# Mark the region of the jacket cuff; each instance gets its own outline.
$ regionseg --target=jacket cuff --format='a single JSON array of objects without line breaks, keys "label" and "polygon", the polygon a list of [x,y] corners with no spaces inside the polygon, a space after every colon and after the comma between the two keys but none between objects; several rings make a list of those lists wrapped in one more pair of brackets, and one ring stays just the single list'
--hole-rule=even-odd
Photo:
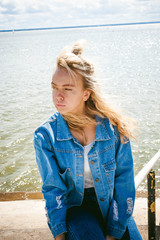
[{"label": "jacket cuff", "polygon": [[112,226],[107,226],[107,235],[114,237],[118,239],[121,239],[123,236],[125,232],[125,230],[123,230],[116,228]]},{"label": "jacket cuff", "polygon": [[55,239],[58,235],[59,235],[63,233],[67,232],[66,223],[61,223],[53,227],[48,223],[50,229]]}]

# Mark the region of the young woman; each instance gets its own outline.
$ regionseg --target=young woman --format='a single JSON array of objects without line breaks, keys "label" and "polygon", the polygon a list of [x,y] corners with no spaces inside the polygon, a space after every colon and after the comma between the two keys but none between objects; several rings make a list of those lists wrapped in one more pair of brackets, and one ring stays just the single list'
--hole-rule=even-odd
[{"label": "young woman", "polygon": [[137,228],[132,216],[135,198],[134,174],[133,169],[133,162],[129,138],[133,137],[124,118],[108,106],[101,96],[99,90],[95,77],[93,65],[87,60],[82,57],[83,46],[80,41],[75,43],[71,50],[65,49],[58,56],[56,65],[51,84],[53,91],[53,102],[58,111],[35,131],[34,142],[38,167],[43,181],[42,190],[46,204],[46,208],[48,219],[48,225],[53,235],[56,240],[96,240],[135,239],[137,240],[142,239]]}]

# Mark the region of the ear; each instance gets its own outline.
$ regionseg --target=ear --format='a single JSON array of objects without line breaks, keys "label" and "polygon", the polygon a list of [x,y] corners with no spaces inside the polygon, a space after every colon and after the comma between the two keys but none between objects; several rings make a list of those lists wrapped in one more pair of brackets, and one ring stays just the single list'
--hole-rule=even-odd
[{"label": "ear", "polygon": [[91,92],[92,91],[86,90],[85,89],[83,96],[83,100],[86,101],[87,101],[90,96]]}]

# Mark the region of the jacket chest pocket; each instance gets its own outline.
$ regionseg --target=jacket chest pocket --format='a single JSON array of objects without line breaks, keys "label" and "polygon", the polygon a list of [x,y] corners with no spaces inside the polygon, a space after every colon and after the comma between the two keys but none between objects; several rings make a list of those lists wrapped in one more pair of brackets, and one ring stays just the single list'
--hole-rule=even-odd
[{"label": "jacket chest pocket", "polygon": [[114,184],[115,172],[116,168],[116,164],[114,159],[112,160],[111,161],[106,163],[102,165],[106,175],[110,189],[113,190]]}]

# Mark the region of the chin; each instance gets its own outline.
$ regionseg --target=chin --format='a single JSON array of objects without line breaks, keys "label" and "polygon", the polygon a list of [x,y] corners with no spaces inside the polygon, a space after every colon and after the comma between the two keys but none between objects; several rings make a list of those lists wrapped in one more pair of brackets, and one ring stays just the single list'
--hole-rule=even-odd
[{"label": "chin", "polygon": [[57,107],[58,112],[62,114],[67,114],[69,112],[67,111],[62,109],[58,109]]}]

